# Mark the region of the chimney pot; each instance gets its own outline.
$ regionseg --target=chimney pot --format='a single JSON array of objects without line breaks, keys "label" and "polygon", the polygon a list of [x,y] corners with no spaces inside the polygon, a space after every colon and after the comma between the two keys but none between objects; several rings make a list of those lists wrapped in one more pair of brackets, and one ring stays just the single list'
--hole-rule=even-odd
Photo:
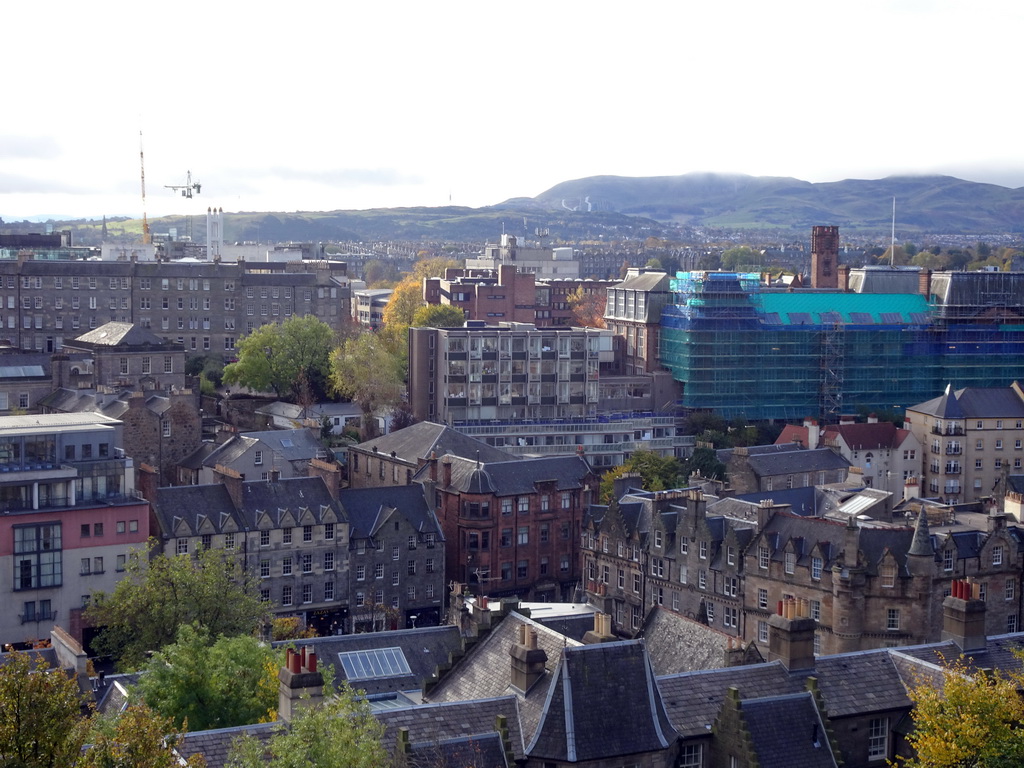
[{"label": "chimney pot", "polygon": [[316,653],[311,650],[307,654],[307,668],[309,672],[314,673],[317,671],[317,657]]}]

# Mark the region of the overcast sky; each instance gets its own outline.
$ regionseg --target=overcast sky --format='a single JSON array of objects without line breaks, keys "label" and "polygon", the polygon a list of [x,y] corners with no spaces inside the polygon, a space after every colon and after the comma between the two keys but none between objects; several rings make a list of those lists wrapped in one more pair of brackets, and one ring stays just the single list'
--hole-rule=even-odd
[{"label": "overcast sky", "polygon": [[[810,2],[756,1],[588,2],[387,2],[383,0],[271,3],[220,0],[132,3],[61,1],[8,3],[3,10],[3,113],[0,129],[0,217],[141,215],[139,133],[144,133],[147,215],[198,213],[206,209],[283,211],[455,204],[475,207],[540,193],[558,182],[594,175],[652,176],[704,171],[790,176],[814,182],[938,172],[1013,187],[1024,186],[1020,46],[1024,4],[999,1]],[[184,183],[188,170],[203,185],[201,196],[185,201],[164,186]]]}]

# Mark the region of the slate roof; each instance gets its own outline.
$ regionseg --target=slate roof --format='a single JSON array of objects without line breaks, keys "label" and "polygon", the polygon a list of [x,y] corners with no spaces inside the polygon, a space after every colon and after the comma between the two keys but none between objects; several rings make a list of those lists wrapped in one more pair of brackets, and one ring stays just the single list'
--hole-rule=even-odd
[{"label": "slate roof", "polygon": [[744,701],[740,705],[743,715],[743,723],[750,739],[750,746],[757,759],[759,768],[837,768],[837,761],[832,749],[823,721],[810,693],[769,697]]},{"label": "slate roof", "polygon": [[830,717],[842,717],[870,711],[882,711],[902,708],[911,706],[900,676],[887,649],[878,649],[816,658],[814,671],[807,673],[816,677]]},{"label": "slate roof", "polygon": [[775,453],[756,454],[748,457],[750,467],[760,477],[772,476],[848,468],[851,464],[847,459],[828,448],[820,448],[811,450],[804,449]]},{"label": "slate roof", "polygon": [[274,430],[243,433],[242,437],[263,442],[276,456],[288,461],[299,461],[308,460],[317,456],[318,452],[323,451],[324,447],[311,429],[304,428],[286,430]]},{"label": "slate roof", "polygon": [[135,346],[149,346],[172,347],[164,339],[138,324],[111,321],[85,333],[68,342],[68,346],[74,347],[76,343],[83,343],[93,346],[120,347]]},{"label": "slate roof", "polygon": [[897,428],[892,422],[881,421],[874,423],[860,423],[833,425],[825,428],[825,439],[839,435],[849,448],[853,450],[895,449],[909,435],[909,431]]},{"label": "slate roof", "polygon": [[237,434],[210,452],[203,461],[203,466],[213,467],[219,464],[229,466],[250,449],[258,443],[255,439]]},{"label": "slate roof", "polygon": [[664,708],[642,640],[630,640],[569,648],[565,649],[551,685],[540,723],[527,750],[531,758],[573,762],[603,759],[661,750],[673,743],[676,737]]},{"label": "slate roof", "polygon": [[907,411],[918,412],[945,419],[965,419],[966,415],[955,394],[948,393],[920,404],[908,407]]},{"label": "slate roof", "polygon": [[422,485],[414,484],[402,486],[391,486],[340,490],[339,500],[349,519],[351,540],[374,536],[390,510],[396,510],[406,518],[414,529],[421,533],[434,533],[438,541],[444,540],[439,522],[427,503]]},{"label": "slate roof", "polygon": [[[514,694],[486,699],[426,704],[414,707],[383,710],[375,715],[385,725],[384,744],[390,748],[396,743],[398,728],[407,728],[410,742],[420,748],[416,751],[421,755],[430,753],[426,745],[439,744],[444,741],[459,739],[469,739],[495,733],[498,715],[506,717],[510,740],[515,760],[525,759],[523,734],[520,729],[519,701]],[[432,768],[437,763],[426,763]]]},{"label": "slate roof", "polygon": [[177,752],[187,759],[194,754],[201,754],[205,757],[207,768],[222,768],[226,764],[233,740],[245,735],[249,735],[265,743],[276,730],[283,727],[281,723],[275,722],[187,733],[177,747]]},{"label": "slate roof", "polygon": [[468,768],[508,768],[508,758],[500,735],[496,732],[487,734],[448,739],[437,742],[424,742],[411,745],[411,752],[409,762],[410,768],[434,768],[439,765],[455,768],[462,765]]},{"label": "slate roof", "polygon": [[[655,674],[661,676],[693,671],[723,668],[726,662],[726,651],[736,639],[725,633],[661,606],[655,606],[648,614],[638,636],[643,638]],[[754,655],[748,663],[764,661],[753,643],[749,647]]]},{"label": "slate roof", "polygon": [[513,611],[498,623],[496,627],[473,647],[454,669],[445,675],[426,698],[434,702],[446,702],[493,698],[515,693],[511,685],[511,660],[509,649],[518,642],[519,626],[524,623],[536,630],[538,647],[545,651],[548,659],[544,676],[524,695],[518,694],[524,739],[530,739],[538,724],[552,677],[566,647],[577,647],[581,644]]},{"label": "slate roof", "polygon": [[[365,691],[368,696],[402,691],[421,690],[425,682],[433,676],[439,665],[447,664],[451,654],[460,654],[463,648],[459,628],[453,625],[444,626],[322,637],[299,641],[303,647],[311,647],[316,652],[319,663],[332,665],[334,672],[334,681],[336,685],[348,679],[338,654],[349,652],[375,650],[386,648],[400,648],[410,668],[409,675],[350,681],[353,689]],[[293,645],[295,641],[274,643],[275,647],[285,647]]]},{"label": "slate roof", "polygon": [[448,426],[429,422],[420,422],[406,428],[364,442],[355,447],[364,452],[372,452],[375,447],[378,452],[390,455],[393,451],[397,457],[414,465],[427,460],[434,454],[438,457],[448,454],[474,460],[478,458],[483,462],[506,461],[516,457],[514,455],[481,441],[458,432]]},{"label": "slate roof", "polygon": [[207,485],[164,487],[158,488],[155,502],[152,507],[162,533],[168,537],[175,537],[179,523],[184,522],[193,536],[199,534],[208,521],[213,528],[212,533],[222,533],[229,521],[234,521],[231,530],[241,530],[242,527],[227,489],[221,482]]},{"label": "slate roof", "polygon": [[482,463],[459,457],[450,457],[452,464],[450,488],[462,493],[493,493],[499,496],[517,495],[533,493],[537,482],[554,481],[557,491],[579,489],[583,487],[583,481],[591,472],[590,466],[582,456],[572,455],[532,459],[522,458],[509,461]]},{"label": "slate roof", "polygon": [[251,481],[242,483],[242,500],[239,512],[246,527],[254,530],[257,526],[257,512],[263,512],[277,516],[281,510],[289,510],[293,512],[303,509],[309,509],[318,520],[324,508],[333,508],[339,510],[338,519],[344,520],[344,514],[336,500],[332,497],[323,479],[319,476],[282,479],[273,482],[263,481]]},{"label": "slate roof", "polygon": [[621,282],[610,286],[611,289],[645,291],[650,291],[659,289],[667,292],[669,288],[669,277],[667,273],[659,271],[651,271],[629,276]]}]

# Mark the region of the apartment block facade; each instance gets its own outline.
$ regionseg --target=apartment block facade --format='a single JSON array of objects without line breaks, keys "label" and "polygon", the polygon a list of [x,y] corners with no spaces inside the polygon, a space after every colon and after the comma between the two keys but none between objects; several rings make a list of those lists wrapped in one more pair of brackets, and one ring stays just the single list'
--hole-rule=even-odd
[{"label": "apartment block facade", "polygon": [[339,332],[351,323],[350,289],[344,262],[223,262],[61,261],[20,259],[0,262],[0,317],[4,334],[15,347],[51,352],[61,350],[65,338],[75,338],[108,322],[135,323],[192,354],[218,355],[231,360],[237,339],[264,324],[282,321],[292,316],[315,315]]},{"label": "apartment block facade", "polygon": [[1008,476],[1024,474],[1024,391],[1016,380],[1011,386],[998,388],[966,388],[947,392],[940,397],[906,408],[905,425],[917,438],[923,447],[922,476],[922,496],[941,498],[950,503],[973,502],[986,497],[1002,498],[1007,491]]},{"label": "apartment block facade", "polygon": [[121,449],[122,422],[97,413],[3,417],[0,421],[0,587],[8,609],[0,613],[0,643],[24,643],[47,637],[56,624],[68,629],[80,642],[89,640],[81,616],[93,593],[113,590],[132,548],[143,546],[150,533],[149,504],[135,495],[133,465]]}]

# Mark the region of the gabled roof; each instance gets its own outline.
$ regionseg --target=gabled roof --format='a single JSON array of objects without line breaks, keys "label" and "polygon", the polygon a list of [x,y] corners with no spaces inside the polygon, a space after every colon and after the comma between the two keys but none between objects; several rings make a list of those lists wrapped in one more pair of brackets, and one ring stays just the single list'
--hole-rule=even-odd
[{"label": "gabled roof", "polygon": [[432,702],[463,701],[473,699],[489,699],[516,693],[511,684],[511,658],[508,649],[518,641],[521,624],[526,624],[537,632],[537,644],[547,655],[545,675],[524,694],[518,694],[524,742],[531,739],[539,721],[551,679],[565,649],[581,645],[551,629],[513,611],[498,623],[486,637],[479,641],[453,669],[445,675],[427,697]]},{"label": "gabled roof", "polygon": [[759,476],[763,477],[849,468],[850,461],[826,447],[812,450],[793,450],[785,452],[750,455],[749,462],[751,469]]},{"label": "gabled roof", "polygon": [[458,432],[448,426],[429,422],[420,422],[406,428],[361,443],[354,447],[363,452],[373,452],[375,448],[378,453],[389,455],[394,452],[396,457],[415,465],[430,458],[432,454],[440,457],[446,454],[484,462],[505,461],[515,457],[514,455]]},{"label": "gabled roof", "polygon": [[442,537],[439,523],[427,503],[422,485],[414,484],[402,486],[390,486],[340,490],[339,501],[344,509],[350,524],[350,539],[361,539],[375,535],[387,512],[394,511],[406,519],[414,530],[421,533],[433,533],[440,541]]},{"label": "gabled roof", "polygon": [[750,749],[756,757],[759,768],[837,768],[837,762],[824,723],[811,694],[807,692],[740,701],[739,707],[742,711],[742,724],[749,737]]},{"label": "gabled roof", "polygon": [[68,342],[68,346],[74,347],[76,343],[83,343],[96,347],[158,346],[163,347],[171,347],[166,341],[141,325],[123,322],[117,322],[111,321],[85,333]]},{"label": "gabled roof", "polygon": [[213,467],[219,464],[229,466],[257,444],[257,440],[241,435],[235,435],[209,453],[203,461],[203,466]]},{"label": "gabled roof", "polygon": [[310,428],[297,428],[282,430],[257,431],[243,433],[242,437],[262,442],[274,453],[275,457],[280,457],[287,461],[297,461],[308,460],[317,456],[324,448],[315,433]]},{"label": "gabled roof", "polygon": [[[221,533],[226,530],[239,531],[243,528],[226,487],[218,483],[205,485],[165,487],[158,488],[153,510],[163,534],[168,537],[200,535],[205,532]],[[181,529],[182,522],[187,528],[187,532]]]},{"label": "gabled roof", "polygon": [[906,436],[906,430],[899,430],[893,422],[881,421],[874,423],[861,423],[832,425],[825,428],[825,440],[838,436],[840,437],[851,450],[867,450],[890,449],[896,448]]},{"label": "gabled roof", "polygon": [[632,640],[569,648],[565,649],[551,685],[540,723],[527,750],[531,758],[573,762],[603,759],[666,749],[676,737],[664,708],[642,640]]},{"label": "gabled roof", "polygon": [[[553,481],[558,491],[579,489],[583,487],[583,481],[592,471],[585,459],[578,455],[541,458],[518,458],[514,460],[480,464],[474,460],[457,457],[449,457],[452,464],[450,488],[462,493],[493,493],[499,496],[527,494],[534,492],[537,483]],[[486,477],[481,476],[480,469],[486,473]],[[487,490],[475,490],[483,487]]]},{"label": "gabled roof", "polygon": [[324,517],[324,510],[330,510],[340,520],[344,520],[344,513],[337,501],[332,497],[324,480],[320,476],[282,479],[274,481],[250,481],[242,483],[242,496],[240,513],[246,525],[251,529],[258,528],[258,517],[260,513],[268,513],[276,520],[283,510],[290,512],[298,518],[297,514],[307,509],[318,522]]}]

